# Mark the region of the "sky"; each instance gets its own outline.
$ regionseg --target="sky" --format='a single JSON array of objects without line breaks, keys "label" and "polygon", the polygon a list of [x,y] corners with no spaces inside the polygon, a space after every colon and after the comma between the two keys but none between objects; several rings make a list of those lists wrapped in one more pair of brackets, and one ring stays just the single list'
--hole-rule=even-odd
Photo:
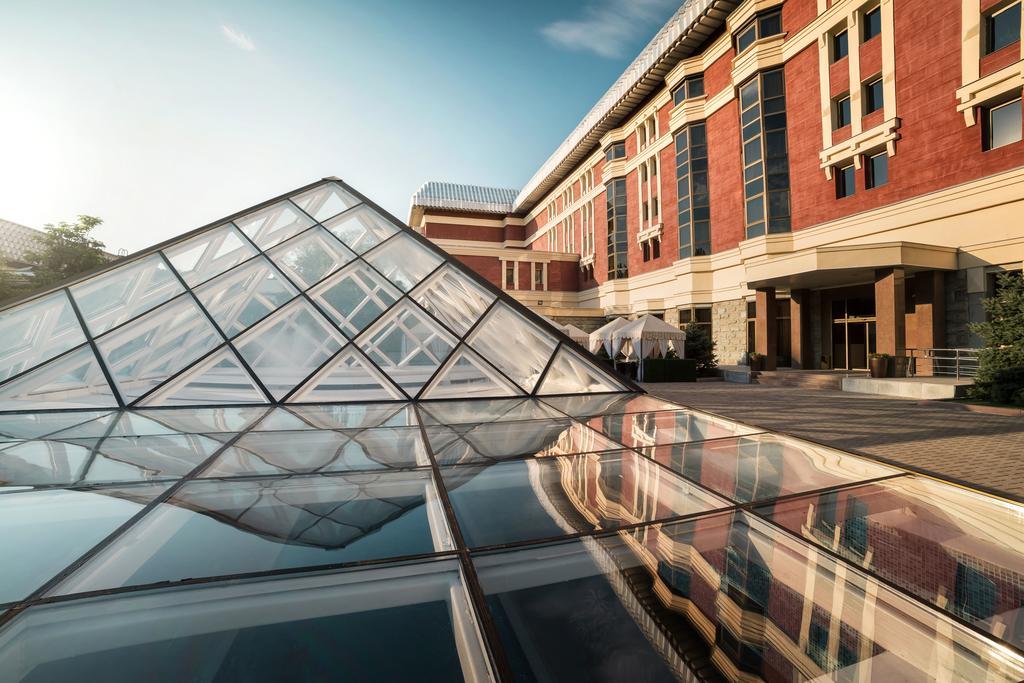
[{"label": "sky", "polygon": [[36,227],[88,213],[106,221],[96,233],[110,251],[136,251],[326,176],[339,176],[405,221],[411,196],[427,179],[521,188],[677,8],[680,0],[518,0],[514,3],[483,0],[217,1],[0,0],[0,218]]}]

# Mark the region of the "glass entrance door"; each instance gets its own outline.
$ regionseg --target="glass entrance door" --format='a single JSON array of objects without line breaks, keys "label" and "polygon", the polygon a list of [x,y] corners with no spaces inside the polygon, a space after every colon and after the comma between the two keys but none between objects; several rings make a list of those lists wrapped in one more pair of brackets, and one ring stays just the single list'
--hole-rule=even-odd
[{"label": "glass entrance door", "polygon": [[874,301],[862,299],[839,299],[832,302],[833,317],[832,332],[832,365],[833,369],[864,370],[868,369],[868,359],[876,348],[876,322],[874,316]]}]

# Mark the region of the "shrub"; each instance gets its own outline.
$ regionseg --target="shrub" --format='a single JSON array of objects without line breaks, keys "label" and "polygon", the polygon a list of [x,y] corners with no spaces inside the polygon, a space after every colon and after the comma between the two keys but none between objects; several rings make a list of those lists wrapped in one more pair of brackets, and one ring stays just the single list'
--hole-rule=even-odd
[{"label": "shrub", "polygon": [[979,364],[975,384],[969,393],[973,398],[1002,402],[1012,402],[1012,397],[1021,398],[1020,368],[1024,367],[1024,278],[1020,272],[1007,272],[998,276],[995,296],[983,300],[983,305],[989,318],[988,322],[972,324],[970,329],[984,340],[984,347],[979,352]]},{"label": "shrub", "polygon": [[989,397],[991,401],[999,403],[1024,405],[1024,366],[1004,369],[996,372],[989,388]]},{"label": "shrub", "polygon": [[685,348],[685,357],[696,361],[698,374],[702,376],[713,375],[718,363],[717,357],[714,352],[715,344],[704,327],[695,323],[691,323],[684,328],[686,333]]}]

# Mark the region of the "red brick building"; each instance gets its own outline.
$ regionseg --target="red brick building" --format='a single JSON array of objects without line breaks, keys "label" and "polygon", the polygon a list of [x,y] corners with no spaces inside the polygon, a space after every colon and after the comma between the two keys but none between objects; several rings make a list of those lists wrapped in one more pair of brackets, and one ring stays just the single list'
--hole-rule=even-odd
[{"label": "red brick building", "polygon": [[764,353],[769,366],[864,368],[870,351],[903,355],[907,350],[975,346],[966,323],[983,318],[981,300],[993,287],[995,272],[1020,268],[1024,258],[1024,143],[1022,139],[1021,95],[1024,77],[1020,0],[867,0],[692,0],[685,3],[521,191],[427,182],[413,197],[410,224],[538,312],[586,325],[614,315],[656,314],[677,323],[698,322],[710,327],[723,364],[742,362],[748,350]]}]

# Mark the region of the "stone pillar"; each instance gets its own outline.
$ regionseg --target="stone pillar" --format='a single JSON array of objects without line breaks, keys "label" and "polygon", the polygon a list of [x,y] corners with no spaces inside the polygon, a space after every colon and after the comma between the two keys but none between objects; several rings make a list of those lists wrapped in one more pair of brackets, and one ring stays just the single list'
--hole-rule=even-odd
[{"label": "stone pillar", "polygon": [[764,370],[776,370],[777,338],[777,313],[775,291],[774,287],[756,289],[755,351],[764,357]]},{"label": "stone pillar", "polygon": [[[941,271],[930,271],[916,274],[913,279],[915,299],[916,346],[920,349],[945,347],[945,274]],[[917,368],[918,374],[932,374],[932,368],[927,366],[927,361],[922,362],[919,358]]]},{"label": "stone pillar", "polygon": [[877,338],[876,347],[877,353],[886,353],[892,356],[903,355],[905,351],[906,311],[904,272],[902,268],[876,269],[875,276],[875,286],[876,332]]},{"label": "stone pillar", "polygon": [[809,324],[810,290],[791,290],[790,307],[791,347],[791,368],[796,369],[805,369],[815,367],[811,362]]}]

